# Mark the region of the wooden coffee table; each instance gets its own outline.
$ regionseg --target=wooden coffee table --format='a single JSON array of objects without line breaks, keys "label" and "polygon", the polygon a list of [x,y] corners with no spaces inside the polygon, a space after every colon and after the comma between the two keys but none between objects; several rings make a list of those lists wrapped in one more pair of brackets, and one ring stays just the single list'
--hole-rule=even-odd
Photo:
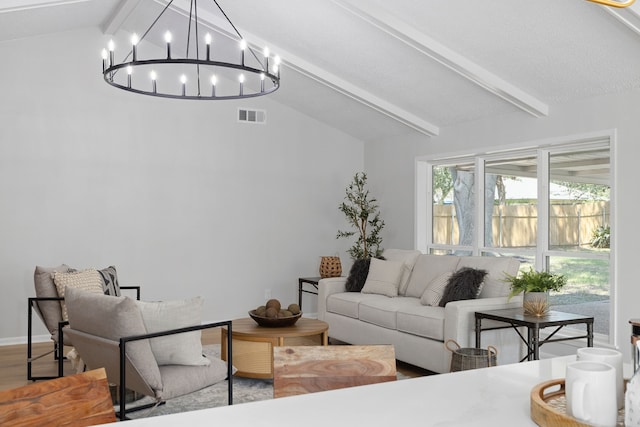
[{"label": "wooden coffee table", "polygon": [[[273,378],[273,346],[328,345],[328,324],[322,321],[302,317],[293,326],[283,327],[260,327],[252,318],[240,318],[232,321],[232,344],[233,364],[237,370],[235,375],[250,378]],[[226,361],[227,350],[226,342],[228,333],[227,328],[223,326],[222,331],[221,358]]]}]

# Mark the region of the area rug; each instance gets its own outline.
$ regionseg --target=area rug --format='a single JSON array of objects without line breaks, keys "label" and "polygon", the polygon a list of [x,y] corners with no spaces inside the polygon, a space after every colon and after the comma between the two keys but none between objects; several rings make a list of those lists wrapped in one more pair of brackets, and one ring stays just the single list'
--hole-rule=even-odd
[{"label": "area rug", "polygon": [[[153,408],[134,412],[126,415],[130,418],[135,419],[203,409],[222,406],[226,406],[228,393],[227,380],[196,392],[167,401],[164,405],[160,405]],[[233,405],[269,399],[273,399],[273,381],[269,380],[234,377],[233,382]],[[220,345],[209,345],[204,347],[204,354],[211,358],[220,358]],[[149,397],[144,398],[127,405],[127,409],[146,404],[153,403],[153,399]],[[398,373],[398,379],[407,379],[405,375]]]}]

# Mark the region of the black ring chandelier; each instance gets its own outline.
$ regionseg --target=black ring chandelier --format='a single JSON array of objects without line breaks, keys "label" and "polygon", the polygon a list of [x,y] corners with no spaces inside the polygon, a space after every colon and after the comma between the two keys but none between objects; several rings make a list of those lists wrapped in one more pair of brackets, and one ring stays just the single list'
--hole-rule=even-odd
[{"label": "black ring chandelier", "polygon": [[[278,89],[280,84],[280,57],[270,58],[269,48],[264,47],[261,60],[247,43],[222,9],[216,0],[212,0],[238,37],[238,48],[231,53],[238,56],[239,62],[213,59],[212,38],[211,33],[206,33],[203,38],[205,50],[201,52],[200,30],[203,25],[199,20],[197,0],[190,0],[185,53],[184,57],[176,57],[172,52],[172,34],[169,30],[164,33],[165,53],[161,58],[147,58],[138,53],[138,45],[148,34],[172,4],[174,0],[170,0],[141,37],[134,33],[131,38],[131,50],[120,64],[115,62],[115,43],[110,39],[107,49],[102,50],[102,66],[104,80],[114,87],[135,93],[166,98],[200,100],[240,99],[261,96],[271,93]],[[247,49],[251,55],[248,57],[250,65],[245,62]],[[194,35],[192,39],[192,27]]]}]

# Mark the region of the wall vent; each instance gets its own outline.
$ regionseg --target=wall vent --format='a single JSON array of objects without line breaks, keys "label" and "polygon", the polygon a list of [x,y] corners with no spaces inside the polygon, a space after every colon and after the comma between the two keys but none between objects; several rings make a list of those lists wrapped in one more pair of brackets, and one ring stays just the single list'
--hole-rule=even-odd
[{"label": "wall vent", "polygon": [[265,124],[266,122],[266,110],[245,109],[239,108],[238,111],[238,122],[248,123],[252,123]]}]

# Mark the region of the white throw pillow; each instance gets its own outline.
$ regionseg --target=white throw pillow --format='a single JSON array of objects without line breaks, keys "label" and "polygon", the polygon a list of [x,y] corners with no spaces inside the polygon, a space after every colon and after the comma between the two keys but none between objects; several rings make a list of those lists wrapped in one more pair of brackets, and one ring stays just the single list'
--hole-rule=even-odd
[{"label": "white throw pillow", "polygon": [[438,306],[450,279],[453,273],[454,272],[445,272],[434,279],[430,282],[421,297],[421,304],[431,306]]},{"label": "white throw pillow", "polygon": [[393,261],[400,261],[404,263],[403,273],[399,284],[398,293],[400,295],[405,295],[408,285],[410,277],[417,259],[421,255],[421,251],[415,250],[389,249],[384,249],[383,256],[386,260]]},{"label": "white throw pillow", "polygon": [[[201,316],[204,299],[199,297],[189,299],[169,301],[151,302],[137,301],[147,332],[152,333],[192,326],[201,325]],[[201,331],[184,333],[150,339],[151,348],[158,365],[209,365],[210,361],[202,354]]]},{"label": "white throw pillow", "polygon": [[367,278],[361,292],[364,293],[379,294],[391,297],[398,296],[398,289],[404,268],[404,263],[399,261],[386,261],[371,257],[371,261]]}]

